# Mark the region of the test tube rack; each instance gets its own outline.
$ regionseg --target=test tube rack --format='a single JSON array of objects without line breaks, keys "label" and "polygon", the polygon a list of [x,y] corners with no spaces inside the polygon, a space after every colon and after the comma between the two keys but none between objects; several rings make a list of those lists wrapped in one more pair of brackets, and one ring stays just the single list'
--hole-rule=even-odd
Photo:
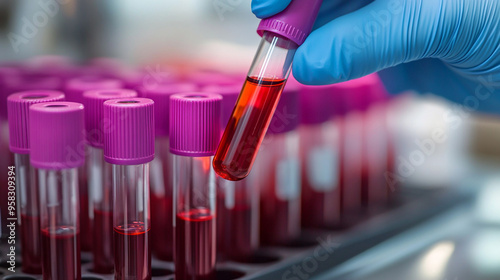
[{"label": "test tube rack", "polygon": [[[261,280],[294,279],[292,268],[297,265],[304,267],[309,278],[327,271],[355,256],[396,235],[431,218],[471,200],[473,196],[470,192],[463,189],[448,188],[444,189],[427,189],[403,188],[395,194],[393,202],[389,205],[370,211],[365,210],[349,218],[350,223],[336,229],[328,230],[305,231],[300,240],[290,246],[263,248],[257,255],[251,263],[220,262],[217,268],[217,280]],[[21,272],[22,264],[19,251],[16,255],[16,273],[7,270],[8,266],[5,259],[8,246],[4,239],[0,248],[0,280],[42,280],[42,275],[30,275]],[[153,259],[152,266],[153,280],[173,280],[174,263]],[[87,253],[82,253],[82,280],[112,280],[115,276],[96,274],[92,272],[91,255]]]}]

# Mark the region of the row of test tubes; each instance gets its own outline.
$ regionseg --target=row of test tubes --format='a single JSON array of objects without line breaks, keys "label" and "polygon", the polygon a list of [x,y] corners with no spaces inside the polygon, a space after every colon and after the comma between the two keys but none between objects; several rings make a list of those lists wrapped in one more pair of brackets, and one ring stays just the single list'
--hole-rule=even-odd
[{"label": "row of test tubes", "polygon": [[[0,85],[2,120],[2,155],[14,155],[16,168],[18,209],[24,273],[44,274],[44,279],[80,279],[80,250],[93,252],[93,273],[115,274],[115,279],[151,279],[151,257],[175,262],[176,279],[214,279],[216,261],[252,262],[260,247],[289,245],[299,241],[303,228],[334,229],[352,223],[359,214],[388,205],[395,188],[386,177],[392,173],[393,166],[390,130],[387,126],[388,96],[378,76],[372,75],[357,80],[330,86],[305,86],[289,79],[249,176],[241,181],[227,181],[216,175],[212,167],[212,161],[225,126],[229,121],[241,90],[240,78],[215,72],[199,72],[189,75],[164,75],[159,78],[146,71],[131,70],[112,60],[99,59],[78,67],[62,59],[47,58],[0,67]],[[2,156],[2,170],[6,170],[12,159]],[[2,220],[7,215],[6,202],[2,201]],[[2,189],[1,199],[7,199],[7,189]]]}]

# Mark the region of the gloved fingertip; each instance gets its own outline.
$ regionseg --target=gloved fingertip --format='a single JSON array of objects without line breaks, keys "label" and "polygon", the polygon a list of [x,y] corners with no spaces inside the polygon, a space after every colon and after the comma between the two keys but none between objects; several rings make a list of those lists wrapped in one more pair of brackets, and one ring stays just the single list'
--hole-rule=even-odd
[{"label": "gloved fingertip", "polygon": [[292,0],[253,0],[251,4],[252,12],[259,18],[266,18],[274,15],[282,11],[288,6],[291,1]]}]

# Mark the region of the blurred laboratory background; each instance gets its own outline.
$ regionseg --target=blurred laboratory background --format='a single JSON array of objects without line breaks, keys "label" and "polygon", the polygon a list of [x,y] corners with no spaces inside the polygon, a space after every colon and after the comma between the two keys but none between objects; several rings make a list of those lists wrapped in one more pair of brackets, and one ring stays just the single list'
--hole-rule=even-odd
[{"label": "blurred laboratory background", "polygon": [[[360,223],[338,226],[332,235],[339,246],[324,264],[313,255],[318,242],[309,242],[316,230],[305,230],[299,235],[308,237],[287,246],[273,244],[259,251],[258,257],[249,262],[221,261],[219,279],[311,279],[376,280],[397,279],[420,280],[492,280],[500,278],[500,117],[472,111],[462,104],[455,104],[429,92],[408,92],[384,94],[350,111],[348,97],[339,95],[338,100],[344,106],[335,117],[343,119],[345,143],[356,142],[349,137],[360,137],[374,157],[368,156],[369,164],[387,164],[384,175],[391,196],[403,197],[391,202],[389,209],[359,219]],[[54,67],[66,72],[69,79],[108,67],[118,71],[113,75],[137,89],[152,77],[160,76],[168,80],[177,79],[189,82],[192,73],[216,73],[230,77],[242,85],[261,38],[255,33],[259,20],[251,13],[250,0],[84,0],[1,0],[0,5],[0,67],[16,69],[32,75]],[[155,260],[157,279],[172,279],[173,263]],[[6,122],[2,120],[1,160],[8,161]],[[7,265],[0,266],[0,279],[41,279],[37,278],[12,278]],[[95,277],[87,279],[109,279],[84,269],[81,273]],[[325,102],[336,103],[336,96],[332,93]],[[319,232],[321,236],[331,236],[330,228]],[[339,171],[343,174],[339,180],[346,180],[349,172]],[[346,92],[340,85],[329,90]],[[363,132],[349,131],[358,124]],[[298,86],[293,78],[289,86]],[[6,110],[2,100],[0,110]],[[6,254],[2,248],[0,259]],[[380,147],[377,139],[385,143]]]}]

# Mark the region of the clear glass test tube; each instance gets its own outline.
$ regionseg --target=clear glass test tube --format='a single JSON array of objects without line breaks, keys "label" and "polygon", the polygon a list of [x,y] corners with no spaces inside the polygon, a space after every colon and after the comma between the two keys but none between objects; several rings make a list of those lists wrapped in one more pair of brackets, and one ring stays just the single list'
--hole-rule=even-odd
[{"label": "clear glass test tube", "polygon": [[10,126],[10,149],[15,155],[16,176],[18,213],[18,223],[20,227],[20,234],[22,250],[23,264],[22,268],[25,273],[42,274],[42,260],[40,227],[39,192],[38,185],[35,179],[35,171],[30,164],[29,145],[29,106],[34,104],[55,101],[59,101],[64,99],[64,94],[57,91],[38,90],[34,91],[27,91],[13,94],[8,97],[7,104]]},{"label": "clear glass test tube", "polygon": [[155,158],[150,165],[151,220],[154,225],[151,230],[151,236],[153,245],[153,254],[158,258],[162,260],[169,261],[173,261],[173,248],[174,244],[173,237],[173,187],[172,166],[173,160],[170,152],[169,125],[169,110],[170,96],[177,93],[186,92],[192,92],[198,89],[196,85],[189,83],[176,83],[164,84],[160,83],[152,84],[147,83],[139,89],[143,97],[152,99],[155,103]]},{"label": "clear glass test tube", "polygon": [[144,98],[120,98],[104,101],[104,119],[108,120],[108,124],[104,130],[105,139],[104,144],[104,157],[107,163],[112,164],[113,206],[114,204],[113,214],[114,268],[116,280],[136,279],[141,280],[151,280],[151,247],[150,234],[151,224],[150,220],[149,171],[149,164],[154,158],[154,101]]},{"label": "clear glass test tube", "polygon": [[38,176],[40,211],[40,223],[42,247],[43,278],[57,280],[81,280],[80,243],[79,207],[78,192],[78,167],[84,164],[84,153],[79,151],[84,144],[83,124],[84,120],[83,104],[69,102],[48,102],[30,106],[30,164],[38,169]]},{"label": "clear glass test tube", "polygon": [[289,74],[296,49],[303,43],[310,32],[316,19],[322,0],[293,0],[285,10],[269,18],[264,19],[260,22],[257,32],[262,36],[262,40],[249,71],[231,118],[225,130],[214,158],[213,166],[218,175],[227,180],[237,181],[246,177],[249,173],[268,128]]},{"label": "clear glass test tube", "polygon": [[272,245],[280,244],[287,245],[295,241],[301,233],[301,181],[300,146],[298,128],[300,120],[299,115],[299,102],[298,89],[293,87],[286,87],[277,108],[264,142],[263,147],[257,158],[254,173],[257,178],[260,189],[260,236],[263,244]]},{"label": "clear glass test tube", "polygon": [[[95,75],[95,73],[91,75],[86,75],[69,79],[64,84],[64,91],[66,96],[66,100],[73,102],[79,102],[85,105],[84,93],[88,91],[97,90],[114,90],[122,88],[123,84],[120,80],[107,78]],[[88,176],[89,172],[87,169],[88,164],[86,164],[79,168],[79,195],[81,211],[80,212],[81,217],[80,218],[82,236],[91,236],[93,233],[94,208],[92,204],[93,202],[89,189],[89,178]],[[93,241],[89,238],[83,238],[81,246],[83,251],[93,251]],[[87,150],[86,149],[85,154],[90,155],[91,151]],[[90,162],[91,158],[87,158],[85,162]],[[93,138],[95,135],[91,135]]]},{"label": "clear glass test tube", "polygon": [[301,124],[299,128],[300,138],[300,149],[302,165],[302,226],[310,228],[318,228],[333,227],[339,224],[341,215],[340,176],[340,158],[339,129],[337,125],[330,121],[333,114],[338,115],[335,109],[335,100],[331,100],[331,86],[300,86]]},{"label": "clear glass test tube", "polygon": [[256,55],[229,122],[226,127],[213,162],[214,168],[218,175],[227,180],[240,180],[246,177],[249,173],[257,154],[258,150],[267,130],[290,72],[293,56],[298,46],[292,41],[269,32],[265,32]]},{"label": "clear glass test tube", "polygon": [[[236,182],[217,177],[217,230],[218,260],[227,258],[241,262],[251,262],[260,244],[260,236],[259,225],[260,213],[259,208],[260,196],[257,177],[251,173],[247,178]],[[233,80],[233,84],[216,84],[208,85],[202,88],[203,92],[208,92],[220,94],[223,97],[222,104],[221,125],[226,125],[230,119],[232,111],[240,93],[240,85],[235,84]],[[214,83],[220,82],[215,80]]]},{"label": "clear glass test tube", "polygon": [[114,268],[113,238],[113,196],[112,173],[111,165],[105,162],[104,157],[104,128],[108,122],[103,115],[103,105],[105,101],[120,98],[132,98],[137,96],[136,91],[121,89],[108,89],[104,90],[92,90],[84,92],[83,96],[85,104],[85,115],[86,137],[88,145],[87,150],[86,173],[89,188],[90,200],[87,206],[92,214],[93,222],[91,229],[93,239],[92,246],[94,272],[108,274],[112,273]]},{"label": "clear glass test tube", "polygon": [[251,262],[260,245],[260,235],[259,226],[260,211],[259,207],[260,197],[257,178],[251,174],[246,178],[237,182],[225,180],[218,176],[217,197],[217,234],[218,250],[223,256],[235,261],[244,262]]},{"label": "clear glass test tube", "polygon": [[175,279],[179,280],[200,279],[215,279],[216,247],[216,190],[215,173],[211,167],[211,163],[215,152],[220,134],[220,103],[222,99],[221,95],[202,93],[187,93],[172,95],[170,105],[170,150],[173,154],[174,180],[174,207],[175,215],[174,224],[175,252],[174,256],[175,266]]}]

